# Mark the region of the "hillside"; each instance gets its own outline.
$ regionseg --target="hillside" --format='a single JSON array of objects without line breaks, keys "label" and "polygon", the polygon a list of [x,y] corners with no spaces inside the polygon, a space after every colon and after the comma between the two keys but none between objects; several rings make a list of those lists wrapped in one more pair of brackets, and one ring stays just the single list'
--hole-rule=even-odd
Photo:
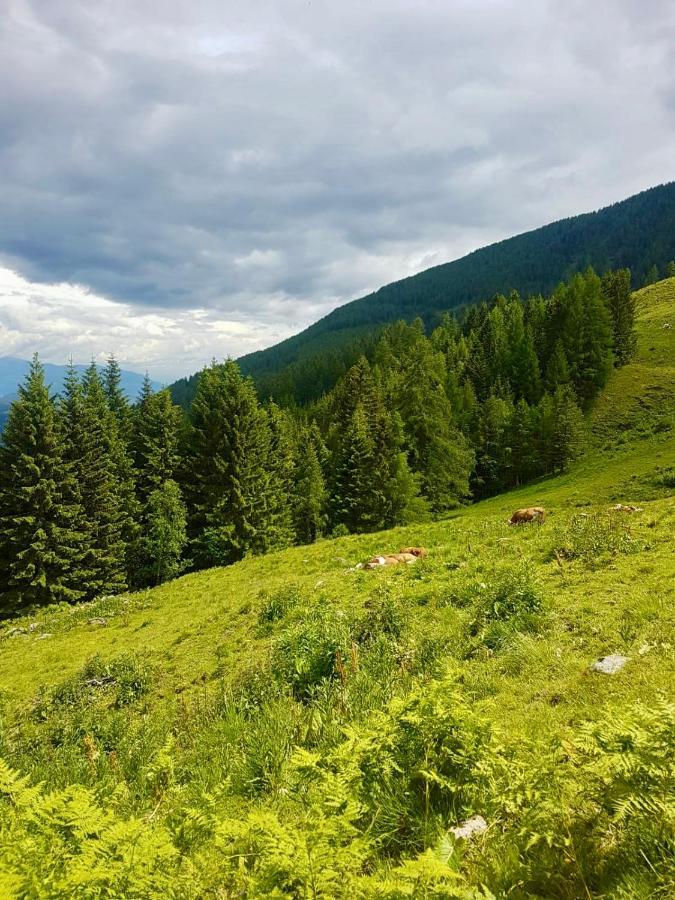
[{"label": "hillside", "polygon": [[[675,750],[675,630],[673,532],[675,524],[674,340],[675,278],[639,292],[639,345],[636,360],[615,373],[590,416],[596,447],[567,473],[463,509],[444,521],[318,543],[187,576],[154,590],[46,610],[6,623],[0,631],[0,755],[10,770],[0,764],[0,837],[1,897],[422,897],[449,898],[512,897],[668,897],[675,888],[672,761]],[[407,545],[425,545],[430,555],[416,565],[369,572],[353,568],[358,561]],[[544,526],[507,527],[506,516],[516,507],[537,504],[550,512]],[[591,671],[592,663],[611,653],[628,659],[614,676]],[[451,831],[472,816],[482,816],[488,829],[465,840]],[[615,503],[638,505],[637,513],[608,511]]]},{"label": "hillside", "polygon": [[[601,273],[611,268],[630,267],[636,287],[642,284],[654,264],[662,275],[669,261],[675,259],[675,182],[651,189],[601,210],[565,219],[486,247],[453,262],[433,267],[416,275],[385,286],[374,293],[340,307],[299,334],[275,346],[240,358],[242,370],[253,377],[261,395],[304,403],[325,393],[364,350],[368,350],[373,331],[380,325],[400,319],[410,321],[418,316],[432,326],[444,311],[455,310],[515,289],[525,296],[550,293],[559,282],[590,265]],[[172,388],[175,401],[185,406],[193,395],[197,376],[177,381]]]}]

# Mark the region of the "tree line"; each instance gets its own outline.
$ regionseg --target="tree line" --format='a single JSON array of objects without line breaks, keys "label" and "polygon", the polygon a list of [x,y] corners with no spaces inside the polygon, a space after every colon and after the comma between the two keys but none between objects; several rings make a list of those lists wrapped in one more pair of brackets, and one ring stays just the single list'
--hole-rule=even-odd
[{"label": "tree line", "polygon": [[369,531],[443,515],[470,497],[481,498],[567,466],[583,445],[584,415],[614,367],[625,364],[635,351],[634,304],[629,270],[610,271],[602,279],[590,269],[559,286],[550,297],[521,298],[515,293],[472,308],[461,324],[449,315],[428,335],[421,320],[386,326],[368,359],[363,355],[322,399],[302,408],[260,402],[253,384],[232,360],[212,364],[202,372],[188,413],[174,403],[168,390],[153,392],[148,378],[136,403],[130,404],[120,386],[120,367],[112,357],[101,374],[94,362],[80,378],[72,365],[59,396],[51,396],[37,356],[9,412],[0,448],[0,610],[6,613],[25,605],[79,600],[160,583],[184,571],[233,563],[247,555],[315,541],[323,535]]}]

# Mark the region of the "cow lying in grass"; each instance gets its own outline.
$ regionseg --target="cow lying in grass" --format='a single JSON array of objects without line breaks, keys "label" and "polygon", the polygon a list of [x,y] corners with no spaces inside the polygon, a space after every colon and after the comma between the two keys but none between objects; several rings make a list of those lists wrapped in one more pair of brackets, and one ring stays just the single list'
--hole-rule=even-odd
[{"label": "cow lying in grass", "polygon": [[407,548],[402,548],[399,553],[373,557],[363,564],[359,564],[359,567],[367,569],[374,569],[383,566],[389,566],[401,564],[411,564],[416,562],[420,558],[424,558],[429,554],[425,547],[409,547]]},{"label": "cow lying in grass", "polygon": [[545,520],[546,513],[544,508],[538,507],[532,507],[530,508],[525,508],[514,511],[509,520],[509,525],[518,525],[526,523],[535,522],[542,524]]}]

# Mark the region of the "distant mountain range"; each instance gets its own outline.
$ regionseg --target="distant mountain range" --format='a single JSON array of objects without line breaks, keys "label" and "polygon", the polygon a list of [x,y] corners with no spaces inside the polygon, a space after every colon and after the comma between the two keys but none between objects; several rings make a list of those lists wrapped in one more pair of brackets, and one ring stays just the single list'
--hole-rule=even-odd
[{"label": "distant mountain range", "polygon": [[[3,425],[10,405],[17,395],[18,388],[26,376],[30,364],[27,360],[11,357],[0,357],[0,427]],[[144,379],[144,375],[134,372],[122,370],[121,387],[130,400],[135,400],[140,392]],[[46,381],[51,387],[52,393],[58,393],[62,388],[67,366],[48,363],[43,363]],[[84,372],[88,365],[76,365],[75,370],[80,373]],[[158,382],[152,381],[153,388],[158,389],[163,386]]]},{"label": "distant mountain range", "polygon": [[[590,265],[599,272],[628,266],[632,271],[634,287],[641,287],[654,267],[662,277],[669,261],[675,259],[675,181],[648,190],[598,211],[567,218],[478,250],[458,260],[431,268],[413,276],[387,285],[371,294],[340,307],[302,332],[270,348],[244,356],[239,361],[243,371],[253,377],[261,396],[305,403],[326,392],[363,351],[367,351],[379,326],[400,319],[409,321],[419,316],[431,327],[444,311],[456,310],[516,289],[524,296],[551,292],[560,281]],[[196,386],[198,375],[178,381],[171,389],[176,401],[187,406]]]}]

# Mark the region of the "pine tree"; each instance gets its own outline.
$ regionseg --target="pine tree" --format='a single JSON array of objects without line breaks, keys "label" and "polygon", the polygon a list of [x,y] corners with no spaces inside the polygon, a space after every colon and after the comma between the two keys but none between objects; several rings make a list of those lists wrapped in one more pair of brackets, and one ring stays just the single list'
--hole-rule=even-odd
[{"label": "pine tree", "polygon": [[[333,525],[343,524],[351,530],[372,530],[378,527],[388,527],[402,520],[403,512],[409,504],[416,489],[415,480],[411,477],[403,450],[403,431],[400,418],[387,408],[381,387],[376,380],[366,359],[362,357],[336,387],[332,401],[332,423],[328,437],[331,456],[331,520]],[[355,473],[349,473],[350,459],[356,467]],[[358,511],[359,497],[362,497],[363,508]]]},{"label": "pine tree", "polygon": [[139,401],[133,411],[133,426],[131,436],[131,447],[136,475],[136,489],[138,498],[141,505],[145,504],[150,494],[167,481],[176,479],[180,464],[180,443],[184,428],[183,412],[173,402],[168,388],[154,393],[146,376]]},{"label": "pine tree", "polygon": [[511,470],[510,484],[516,486],[526,482],[537,474],[536,448],[534,438],[536,434],[533,411],[523,397],[522,397],[515,406],[510,424]]},{"label": "pine tree", "polygon": [[551,302],[551,314],[549,322],[553,342],[559,338],[562,343],[573,386],[581,404],[587,407],[600,389],[604,387],[612,367],[612,335],[610,315],[603,297],[600,278],[590,269],[586,273],[577,275],[565,285],[560,286]]},{"label": "pine tree", "polygon": [[644,281],[643,286],[648,286],[655,283],[659,280],[659,272],[657,266],[654,264],[647,270]]},{"label": "pine tree", "polygon": [[492,395],[482,405],[481,411],[476,456],[476,463],[474,479],[475,493],[482,497],[498,493],[510,480],[511,462],[510,425],[513,415],[513,404],[508,400]]},{"label": "pine tree", "polygon": [[260,409],[252,381],[243,378],[236,363],[229,359],[224,365],[213,364],[202,372],[191,410],[192,427],[189,451],[183,476],[189,509],[188,530],[194,564],[198,568],[235,562],[249,552],[260,553],[268,547],[269,523],[265,493],[268,482],[267,470],[270,436],[266,413]]},{"label": "pine tree", "polygon": [[554,392],[559,384],[570,384],[570,373],[562,341],[558,339],[555,344],[552,354],[549,359],[546,371],[546,387],[549,392]]},{"label": "pine tree", "polygon": [[295,454],[296,450],[292,431],[293,427],[287,414],[274,403],[270,402],[267,413],[270,436],[267,467],[268,477],[266,496],[268,511],[268,524],[267,528],[269,548],[282,548],[288,546],[293,541],[293,517],[292,496],[294,481]]},{"label": "pine tree", "polygon": [[325,454],[325,449],[317,426],[313,425],[301,431],[296,451],[294,463],[293,520],[296,542],[302,544],[314,543],[326,527],[326,514],[327,494],[321,461]]},{"label": "pine tree", "polygon": [[346,526],[352,533],[375,530],[383,527],[386,498],[381,481],[377,477],[377,463],[375,442],[363,407],[359,402],[352,415],[352,419],[344,435],[335,462],[335,485],[332,500],[334,523]]},{"label": "pine tree", "polygon": [[576,402],[574,394],[570,387],[566,385],[560,385],[553,396],[553,417],[551,441],[551,462],[553,471],[564,471],[572,460],[580,454],[584,442],[585,428],[582,414]]},{"label": "pine tree", "polygon": [[637,339],[635,327],[635,301],[631,292],[631,275],[629,269],[622,269],[617,271],[609,272],[602,278],[602,289],[606,304],[610,312],[612,321],[613,350],[617,366],[624,366],[634,355],[637,348]]},{"label": "pine tree", "polygon": [[93,362],[86,372],[82,385],[71,364],[59,408],[65,442],[66,456],[75,473],[86,531],[81,568],[81,582],[87,598],[121,591],[127,587],[127,549],[132,530],[131,514],[136,509],[133,494],[130,498],[123,482],[127,463],[120,462],[124,449],[119,437],[116,418],[110,410],[96,366]]},{"label": "pine tree", "polygon": [[64,457],[63,439],[58,424],[54,402],[45,384],[43,368],[35,354],[25,382],[20,386],[18,399],[12,402],[0,445],[0,575],[3,591],[2,611],[6,613],[21,606],[78,600],[84,594],[78,587],[81,534],[77,529],[79,511],[75,498],[73,473]]},{"label": "pine tree", "polygon": [[102,375],[102,383],[109,407],[116,419],[119,434],[122,439],[128,443],[131,431],[132,421],[130,405],[121,385],[121,370],[115,357],[112,353],[108,359]]},{"label": "pine tree", "polygon": [[181,560],[182,553],[187,541],[186,527],[187,515],[178,484],[169,478],[151,491],[144,512],[144,525],[139,543],[139,568],[134,579],[140,584],[157,585],[178,575],[182,569]]},{"label": "pine tree", "polygon": [[671,278],[675,277],[675,260],[671,260],[666,267],[666,277]]}]

